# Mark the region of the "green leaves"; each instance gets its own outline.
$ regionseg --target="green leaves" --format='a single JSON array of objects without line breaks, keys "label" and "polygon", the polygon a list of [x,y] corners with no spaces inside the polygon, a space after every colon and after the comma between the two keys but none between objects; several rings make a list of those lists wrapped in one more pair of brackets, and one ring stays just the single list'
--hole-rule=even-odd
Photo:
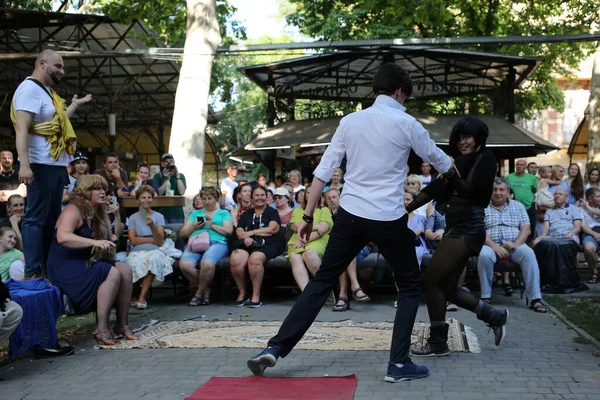
[{"label": "green leaves", "polygon": [[[590,32],[590,27],[598,23],[599,8],[597,0],[547,0],[541,1],[519,0],[341,0],[289,0],[293,10],[287,17],[288,23],[297,26],[304,35],[326,40],[405,38],[412,37],[522,36],[533,35],[560,35]],[[517,93],[517,111],[525,117],[550,106],[559,111],[564,107],[564,100],[554,78],[557,74],[568,75],[596,46],[592,43],[554,43],[550,44],[525,44],[500,46],[493,44],[474,46],[470,50],[489,51],[528,56],[543,56],[545,60],[537,71],[531,76],[529,85]],[[476,98],[452,101],[456,105],[468,103],[473,107]],[[432,104],[418,107],[436,109],[440,107],[439,102],[428,102]],[[484,103],[475,107],[489,108]]]}]

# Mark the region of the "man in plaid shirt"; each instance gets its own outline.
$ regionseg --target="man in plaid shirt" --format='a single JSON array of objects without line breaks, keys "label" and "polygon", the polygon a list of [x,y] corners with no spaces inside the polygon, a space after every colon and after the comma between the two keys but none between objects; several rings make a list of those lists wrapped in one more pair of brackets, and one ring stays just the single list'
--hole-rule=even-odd
[{"label": "man in plaid shirt", "polygon": [[510,187],[508,182],[502,178],[497,178],[494,183],[491,202],[485,211],[486,240],[478,258],[478,270],[481,287],[481,300],[488,301],[491,297],[491,290],[494,271],[494,264],[499,260],[509,260],[521,266],[525,283],[527,296],[531,299],[530,308],[537,312],[547,312],[546,308],[541,304],[540,277],[539,268],[534,251],[525,243],[530,233],[530,224],[528,215],[523,205],[516,201],[510,201],[508,197]]}]

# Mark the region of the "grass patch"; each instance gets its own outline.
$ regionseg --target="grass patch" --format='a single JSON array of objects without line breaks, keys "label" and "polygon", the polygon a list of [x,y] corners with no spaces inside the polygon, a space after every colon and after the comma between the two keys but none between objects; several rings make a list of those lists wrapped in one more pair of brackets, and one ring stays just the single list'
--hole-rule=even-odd
[{"label": "grass patch", "polygon": [[[600,298],[573,298],[562,296],[546,296],[543,300],[556,308],[570,321],[588,333],[597,340],[600,340]],[[581,338],[582,339],[587,341],[587,339]]]}]

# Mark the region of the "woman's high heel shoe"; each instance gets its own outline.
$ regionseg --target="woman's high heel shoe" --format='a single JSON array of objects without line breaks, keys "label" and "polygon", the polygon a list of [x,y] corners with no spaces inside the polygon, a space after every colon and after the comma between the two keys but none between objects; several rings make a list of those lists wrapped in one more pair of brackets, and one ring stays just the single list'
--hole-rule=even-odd
[{"label": "woman's high heel shoe", "polygon": [[136,340],[139,338],[138,337],[134,335],[132,331],[128,325],[125,325],[121,326],[115,325],[113,332],[117,335],[121,335],[127,340]]},{"label": "woman's high heel shoe", "polygon": [[115,344],[116,342],[114,338],[109,330],[102,330],[95,332],[92,334],[93,338],[97,343],[102,345],[111,346]]}]

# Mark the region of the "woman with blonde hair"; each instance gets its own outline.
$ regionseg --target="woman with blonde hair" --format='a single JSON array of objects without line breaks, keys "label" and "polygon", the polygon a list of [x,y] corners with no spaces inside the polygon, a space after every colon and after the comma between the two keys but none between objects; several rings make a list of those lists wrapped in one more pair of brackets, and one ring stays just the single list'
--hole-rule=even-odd
[{"label": "woman with blonde hair", "polygon": [[336,189],[341,192],[343,187],[343,185],[341,182],[343,178],[343,170],[340,168],[335,168],[331,178],[330,184],[324,188],[323,193],[327,192],[327,190],[331,188]]},{"label": "woman with blonde hair", "polygon": [[[412,191],[418,195],[421,191],[423,189],[423,185],[420,177],[416,174],[412,174],[407,177],[405,184],[405,190]],[[433,201],[430,202],[420,207],[414,211],[415,214],[427,218],[432,215],[435,209],[433,205]]]},{"label": "woman with blonde hair", "polygon": [[[116,342],[109,328],[109,319],[111,308],[116,307],[116,324],[112,332],[118,335],[123,335],[128,341],[137,339],[128,325],[129,304],[132,291],[132,271],[129,265],[115,261],[115,242],[118,238],[112,233],[108,214],[116,214],[118,220],[118,204],[109,205],[106,193],[108,186],[107,181],[99,175],[83,175],[78,178],[74,189],[70,196],[70,204],[61,213],[50,249],[47,264],[49,280],[67,295],[77,313],[86,313],[96,308],[97,329],[93,334],[94,339],[103,345],[112,345]],[[122,230],[122,225],[117,221],[116,230]]]},{"label": "woman with blonde hair", "polygon": [[299,170],[291,170],[289,174],[289,180],[292,185],[294,189],[294,193],[306,188],[302,184],[302,176]]}]

